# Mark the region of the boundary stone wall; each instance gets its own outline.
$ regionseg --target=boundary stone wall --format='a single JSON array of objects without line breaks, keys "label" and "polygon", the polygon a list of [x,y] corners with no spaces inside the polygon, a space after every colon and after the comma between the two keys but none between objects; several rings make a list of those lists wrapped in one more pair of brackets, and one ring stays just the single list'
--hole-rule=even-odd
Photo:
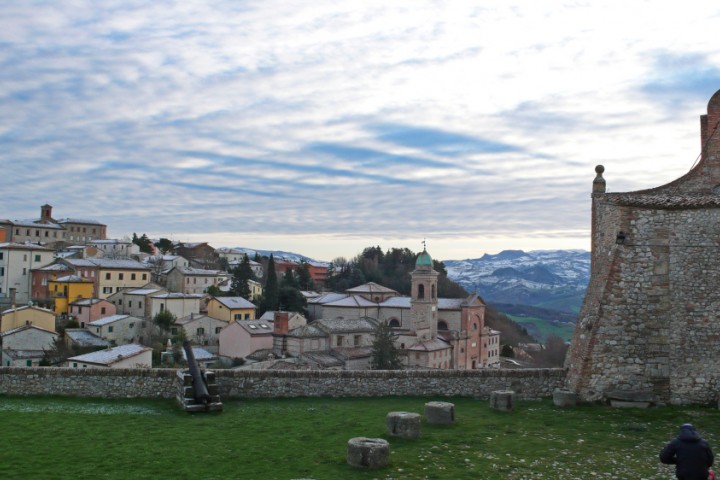
[{"label": "boundary stone wall", "polygon": [[[514,390],[518,398],[527,399],[551,397],[554,390],[565,385],[566,371],[560,368],[550,369],[528,369],[447,371],[427,370],[377,371],[335,371],[319,370],[281,371],[215,370],[221,399],[241,398],[338,397],[418,396],[469,396],[488,399],[493,390]],[[176,369],[83,369],[40,367],[0,367],[0,394],[21,396],[48,395],[106,398],[174,398],[177,392]]]}]

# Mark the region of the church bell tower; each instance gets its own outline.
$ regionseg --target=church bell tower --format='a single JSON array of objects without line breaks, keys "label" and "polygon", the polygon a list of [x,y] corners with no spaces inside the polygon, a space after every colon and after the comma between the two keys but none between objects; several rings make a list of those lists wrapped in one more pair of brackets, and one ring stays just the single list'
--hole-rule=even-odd
[{"label": "church bell tower", "polygon": [[424,342],[435,339],[437,335],[438,309],[437,290],[437,285],[439,273],[432,269],[432,259],[425,249],[419,254],[416,263],[415,269],[411,274],[411,315],[413,328],[417,336],[418,342]]}]

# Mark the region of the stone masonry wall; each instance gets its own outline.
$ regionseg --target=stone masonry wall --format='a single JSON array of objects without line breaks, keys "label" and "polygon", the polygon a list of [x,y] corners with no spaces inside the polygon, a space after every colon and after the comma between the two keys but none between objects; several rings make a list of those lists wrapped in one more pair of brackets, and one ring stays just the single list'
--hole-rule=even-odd
[{"label": "stone masonry wall", "polygon": [[585,401],[610,396],[618,392],[645,392],[653,394],[661,401],[673,403],[710,403],[716,401],[720,386],[720,276],[713,273],[720,253],[720,209],[667,209],[620,208],[599,202],[597,230],[605,232],[610,240],[621,229],[628,235],[624,244],[616,244],[606,241],[598,251],[599,257],[605,259],[603,272],[596,271],[585,300],[568,357],[568,386],[579,393]]},{"label": "stone masonry wall", "polygon": [[[215,370],[221,398],[342,397],[406,396],[469,396],[488,398],[493,390],[514,390],[520,399],[533,399],[551,396],[554,390],[565,384],[565,369],[525,369],[519,370],[423,371],[275,371]],[[81,369],[38,367],[0,367],[0,395],[52,395],[109,398],[174,398],[176,391],[176,369]]]}]

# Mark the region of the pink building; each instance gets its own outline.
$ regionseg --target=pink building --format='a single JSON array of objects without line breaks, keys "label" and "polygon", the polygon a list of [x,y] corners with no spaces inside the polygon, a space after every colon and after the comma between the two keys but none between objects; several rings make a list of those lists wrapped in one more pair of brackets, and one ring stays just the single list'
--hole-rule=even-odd
[{"label": "pink building", "polygon": [[267,349],[271,349],[273,345],[273,324],[264,320],[234,320],[221,331],[219,337],[219,355],[230,358],[244,358],[258,350]]},{"label": "pink building", "polygon": [[116,314],[116,306],[107,300],[94,298],[95,299],[84,299],[70,303],[69,314],[70,316],[75,318],[81,328],[85,328],[86,325],[96,320]]}]

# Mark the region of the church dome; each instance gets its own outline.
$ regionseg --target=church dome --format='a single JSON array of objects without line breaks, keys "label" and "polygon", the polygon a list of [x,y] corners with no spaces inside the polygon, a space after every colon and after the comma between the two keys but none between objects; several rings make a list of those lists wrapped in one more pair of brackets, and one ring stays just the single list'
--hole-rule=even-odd
[{"label": "church dome", "polygon": [[431,257],[425,249],[418,256],[416,262],[416,268],[432,268],[433,263]]}]

